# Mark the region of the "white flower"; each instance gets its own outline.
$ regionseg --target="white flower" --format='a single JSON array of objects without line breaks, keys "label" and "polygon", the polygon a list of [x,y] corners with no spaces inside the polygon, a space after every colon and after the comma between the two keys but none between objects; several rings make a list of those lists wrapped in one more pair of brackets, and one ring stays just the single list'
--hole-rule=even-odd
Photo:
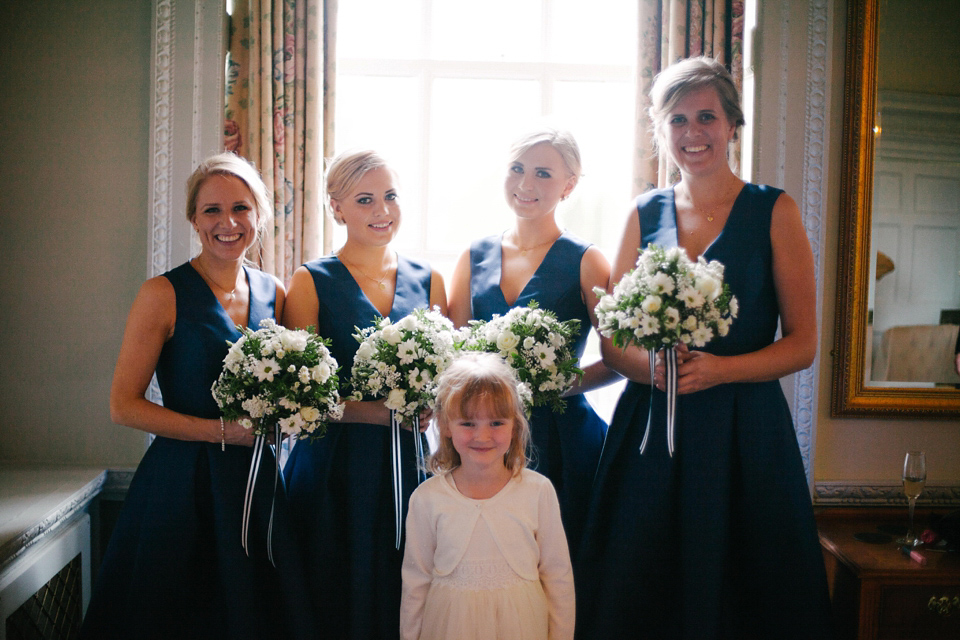
[{"label": "white flower", "polygon": [[654,295],[647,295],[641,303],[641,309],[648,314],[656,313],[661,307],[662,301],[661,297]]},{"label": "white flower", "polygon": [[658,272],[651,277],[650,282],[650,286],[653,291],[666,295],[672,294],[675,289],[675,284],[673,279],[667,274],[662,272]]},{"label": "white flower", "polygon": [[419,391],[432,380],[429,371],[415,368],[408,373],[408,383],[413,389]]},{"label": "white flower", "polygon": [[412,315],[407,315],[399,321],[397,323],[395,326],[406,331],[414,331],[417,327],[417,319]]},{"label": "white flower", "polygon": [[273,381],[276,374],[279,373],[279,366],[275,359],[267,358],[258,361],[255,363],[253,373],[258,380],[262,382],[266,380]]},{"label": "white flower", "polygon": [[720,281],[709,275],[705,275],[697,278],[695,286],[697,290],[706,300],[713,301],[719,296],[722,291],[722,286]]},{"label": "white flower", "polygon": [[400,343],[397,348],[397,354],[401,365],[406,365],[411,363],[419,356],[419,349],[416,339],[411,338]]},{"label": "white flower", "polygon": [[697,328],[698,324],[697,319],[695,315],[688,315],[684,320],[681,326],[684,330],[689,331],[693,331]]},{"label": "white flower", "polygon": [[387,325],[382,329],[381,334],[382,338],[390,345],[396,345],[400,343],[404,337],[401,329],[394,325]]},{"label": "white flower", "polygon": [[301,352],[305,350],[307,345],[309,336],[308,332],[301,330],[283,330],[280,335],[280,340],[283,350],[288,351],[294,351]]},{"label": "white flower", "polygon": [[496,342],[497,348],[503,353],[509,352],[515,349],[519,343],[519,337],[511,331],[507,329],[498,336]]},{"label": "white flower", "polygon": [[305,421],[310,422],[315,422],[319,420],[321,415],[320,411],[316,408],[311,406],[305,406],[300,408],[299,414]]},{"label": "white flower", "polygon": [[402,409],[405,405],[405,393],[403,389],[394,388],[390,391],[384,403],[387,408],[396,411]]},{"label": "white flower", "polygon": [[679,312],[676,308],[670,307],[665,310],[664,315],[664,329],[671,330],[676,328],[680,320],[680,316]]},{"label": "white flower", "polygon": [[645,336],[653,334],[660,330],[660,324],[658,319],[652,316],[646,316],[640,321],[640,326],[637,330],[642,332]]},{"label": "white flower", "polygon": [[691,337],[695,346],[702,347],[713,338],[713,331],[708,327],[704,326],[700,326],[695,330],[693,332]]},{"label": "white flower", "polygon": [[738,314],[739,305],[736,297],[731,297],[729,304],[730,314],[733,318],[736,318]]},{"label": "white flower", "polygon": [[700,308],[705,302],[703,295],[696,289],[692,287],[684,287],[680,292],[680,298],[688,308]]},{"label": "white flower", "polygon": [[246,429],[250,429],[253,428],[253,421],[248,418],[241,418],[238,422],[240,426]]},{"label": "white flower", "polygon": [[544,366],[550,366],[554,364],[556,356],[555,351],[551,346],[542,344],[537,344],[535,350],[535,354],[540,363]]}]

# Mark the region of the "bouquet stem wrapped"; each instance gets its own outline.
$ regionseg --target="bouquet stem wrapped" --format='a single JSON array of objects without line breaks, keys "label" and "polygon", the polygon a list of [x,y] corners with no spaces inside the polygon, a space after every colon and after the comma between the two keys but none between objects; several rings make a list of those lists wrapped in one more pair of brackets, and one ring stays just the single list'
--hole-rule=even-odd
[{"label": "bouquet stem wrapped", "polygon": [[[665,249],[657,245],[650,245],[640,252],[635,268],[626,273],[609,295],[599,288],[594,290],[600,298],[596,308],[600,334],[612,339],[615,346],[625,349],[633,344],[648,351],[652,384],[657,351],[663,352],[666,368],[667,414],[667,437],[669,454],[673,456],[675,437],[674,429],[677,388],[677,356],[675,347],[678,343],[700,348],[718,336],[725,336],[738,312],[738,303],[723,280],[724,266],[716,261],[707,262],[702,256],[694,264],[680,247]],[[652,421],[649,417],[640,451],[645,452]]]}]

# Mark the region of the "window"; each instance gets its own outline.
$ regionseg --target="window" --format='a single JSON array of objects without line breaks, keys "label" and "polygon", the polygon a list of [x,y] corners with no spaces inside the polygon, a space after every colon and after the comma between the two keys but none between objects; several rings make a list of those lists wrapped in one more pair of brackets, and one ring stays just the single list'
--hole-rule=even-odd
[{"label": "window", "polygon": [[[367,145],[384,153],[399,170],[405,221],[396,243],[400,251],[426,258],[448,277],[458,255],[472,240],[508,228],[513,220],[501,190],[511,140],[543,116],[572,131],[581,147],[584,175],[573,195],[557,211],[563,226],[610,251],[616,246],[629,198],[635,104],[634,69],[636,38],[636,1],[609,0],[587,3],[576,0],[489,0],[481,4],[428,0],[355,0],[340,3],[337,28],[336,149]],[[341,234],[332,246],[343,244]]]}]

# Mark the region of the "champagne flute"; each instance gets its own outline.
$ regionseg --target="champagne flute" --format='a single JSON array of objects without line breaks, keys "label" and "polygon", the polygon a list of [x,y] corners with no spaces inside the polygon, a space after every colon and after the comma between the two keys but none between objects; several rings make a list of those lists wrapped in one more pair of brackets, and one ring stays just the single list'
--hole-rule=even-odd
[{"label": "champagne flute", "polygon": [[914,532],[914,514],[916,501],[924,489],[926,478],[925,454],[921,451],[908,451],[905,457],[902,477],[904,493],[908,500],[910,525],[906,536],[897,542],[914,546],[920,543]]}]

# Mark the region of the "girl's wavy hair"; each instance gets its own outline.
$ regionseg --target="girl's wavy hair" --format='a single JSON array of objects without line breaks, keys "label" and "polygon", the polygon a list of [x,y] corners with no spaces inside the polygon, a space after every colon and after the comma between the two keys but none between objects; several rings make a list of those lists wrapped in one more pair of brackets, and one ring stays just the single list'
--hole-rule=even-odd
[{"label": "girl's wavy hair", "polygon": [[438,389],[435,409],[438,431],[438,448],[427,461],[428,470],[436,474],[448,472],[461,465],[461,459],[453,445],[448,428],[452,421],[471,416],[482,406],[495,416],[512,418],[514,425],[510,446],[504,457],[504,464],[516,477],[528,463],[527,452],[530,440],[530,430],[517,389],[519,382],[513,370],[496,354],[472,352],[459,355],[450,366],[437,377]]},{"label": "girl's wavy hair", "polygon": [[[744,125],[745,121],[740,104],[740,97],[731,75],[724,65],[715,59],[704,56],[698,56],[681,60],[669,66],[657,75],[650,90],[651,105],[648,111],[650,117],[654,143],[658,149],[661,145],[661,134],[662,128],[669,113],[681,99],[690,93],[705,87],[711,87],[717,92],[722,108],[729,122],[737,127]],[[734,139],[738,136],[735,130]]]},{"label": "girl's wavy hair", "polygon": [[257,216],[257,240],[274,215],[271,195],[265,185],[259,172],[252,163],[232,152],[225,152],[208,157],[202,161],[187,180],[186,219],[192,224],[196,216],[197,200],[200,188],[209,177],[216,175],[232,176],[240,179],[250,191],[253,198]]}]

